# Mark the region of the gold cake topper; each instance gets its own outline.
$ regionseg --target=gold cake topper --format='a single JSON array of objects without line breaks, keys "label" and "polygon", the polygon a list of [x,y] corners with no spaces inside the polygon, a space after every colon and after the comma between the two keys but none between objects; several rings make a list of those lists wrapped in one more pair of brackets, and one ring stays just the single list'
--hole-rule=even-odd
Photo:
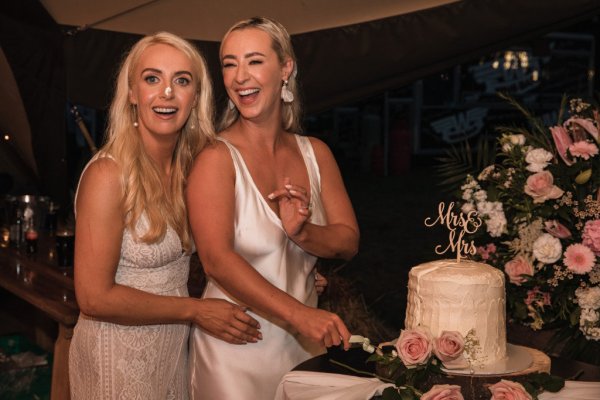
[{"label": "gold cake topper", "polygon": [[[436,245],[435,250],[436,254],[442,255],[449,251],[456,252],[456,257],[457,263],[460,263],[460,259],[470,255],[476,254],[476,248],[473,241],[468,242],[463,238],[467,234],[474,234],[482,224],[481,218],[477,216],[477,212],[473,210],[465,214],[459,210],[457,214],[454,210],[455,202],[450,202],[447,208],[445,202],[440,202],[438,206],[438,216],[433,222],[431,217],[427,217],[423,223],[428,227],[432,227],[437,224],[445,226],[449,232],[449,243],[447,247],[442,250],[442,245]],[[461,228],[459,232],[457,233],[458,228]]]}]

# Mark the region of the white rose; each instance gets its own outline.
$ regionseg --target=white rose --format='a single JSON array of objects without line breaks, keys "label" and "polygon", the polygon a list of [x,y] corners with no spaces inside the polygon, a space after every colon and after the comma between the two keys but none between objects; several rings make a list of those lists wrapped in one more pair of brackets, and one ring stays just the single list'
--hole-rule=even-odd
[{"label": "white rose", "polygon": [[486,220],[486,229],[490,236],[494,237],[498,237],[502,235],[502,234],[506,232],[507,222],[506,218],[503,212],[495,212],[488,215],[489,219]]},{"label": "white rose", "polygon": [[537,260],[541,262],[546,264],[550,264],[555,262],[561,258],[562,252],[562,246],[560,240],[547,233],[543,233],[533,244],[533,254]]},{"label": "white rose", "polygon": [[509,136],[510,142],[514,145],[519,145],[523,146],[525,143],[525,136],[522,134],[514,134]]},{"label": "white rose", "polygon": [[553,157],[552,153],[549,152],[544,149],[540,148],[535,148],[535,149],[528,151],[525,158],[526,161],[529,165],[525,168],[531,172],[540,172],[544,170]]},{"label": "white rose", "polygon": [[502,150],[507,153],[510,152],[513,147],[517,145],[522,146],[525,144],[525,136],[521,134],[504,134],[501,140],[502,144]]}]

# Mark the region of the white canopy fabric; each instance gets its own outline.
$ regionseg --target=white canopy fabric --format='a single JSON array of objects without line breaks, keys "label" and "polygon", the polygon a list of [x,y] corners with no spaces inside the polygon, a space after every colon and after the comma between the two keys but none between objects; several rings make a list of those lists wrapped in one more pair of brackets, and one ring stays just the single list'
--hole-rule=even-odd
[{"label": "white canopy fabric", "polygon": [[220,41],[223,35],[232,24],[240,20],[255,16],[268,16],[281,22],[291,34],[296,34],[355,24],[418,11],[450,3],[454,3],[461,0],[245,0],[96,0],[42,0],[40,1],[58,24],[145,35],[161,30],[172,32],[188,39],[210,41]]},{"label": "white canopy fabric", "polygon": [[[65,109],[66,101],[98,109],[107,108],[111,95],[115,73],[123,54],[141,35],[167,30],[194,41],[206,57],[217,95],[218,108],[222,109],[226,102],[218,57],[219,40],[233,22],[259,15],[269,16],[283,23],[290,32],[298,61],[301,96],[307,113],[317,112],[397,88],[452,66],[580,22],[589,20],[600,13],[600,0],[352,0],[21,0],[0,2],[0,44],[20,93],[30,131],[31,150],[28,145],[27,124],[10,122],[19,111],[19,103],[3,101],[0,128],[10,125],[14,135],[21,135],[19,155],[32,171],[36,171],[41,193],[60,197],[66,190],[65,176],[77,168],[68,164]],[[9,79],[4,72],[1,79]]]}]

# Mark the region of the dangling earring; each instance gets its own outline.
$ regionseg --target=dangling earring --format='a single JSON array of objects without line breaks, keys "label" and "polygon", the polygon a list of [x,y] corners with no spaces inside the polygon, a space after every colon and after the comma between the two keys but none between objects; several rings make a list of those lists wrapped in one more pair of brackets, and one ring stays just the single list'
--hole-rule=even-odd
[{"label": "dangling earring", "polygon": [[137,120],[137,111],[136,104],[132,104],[133,120],[133,125],[136,129],[139,125],[139,124]]},{"label": "dangling earring", "polygon": [[228,106],[229,110],[231,110],[235,109],[235,105],[233,101],[229,98],[228,101]]},{"label": "dangling earring", "polygon": [[283,83],[281,91],[281,99],[282,99],[284,103],[292,103],[294,100],[294,94],[289,90],[288,85],[288,80],[284,80]]},{"label": "dangling earring", "polygon": [[189,117],[188,116],[189,124],[189,128],[193,130],[196,126],[195,125],[195,121],[196,119],[194,111],[192,110]]}]

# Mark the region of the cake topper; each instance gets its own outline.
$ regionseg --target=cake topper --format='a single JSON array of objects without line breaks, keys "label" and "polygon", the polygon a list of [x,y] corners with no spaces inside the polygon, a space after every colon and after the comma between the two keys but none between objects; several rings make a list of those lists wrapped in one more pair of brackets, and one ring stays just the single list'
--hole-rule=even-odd
[{"label": "cake topper", "polygon": [[445,202],[440,202],[438,206],[438,216],[433,222],[431,217],[427,217],[423,223],[428,227],[432,227],[438,224],[443,225],[449,230],[449,243],[447,247],[442,250],[442,245],[436,245],[435,250],[436,254],[442,255],[449,251],[456,252],[456,257],[457,263],[460,263],[460,259],[472,255],[476,254],[476,248],[473,241],[467,242],[464,238],[465,234],[474,234],[482,224],[482,220],[477,216],[477,212],[473,210],[465,214],[459,211],[458,213],[454,211],[455,202],[450,202],[447,208]]}]

